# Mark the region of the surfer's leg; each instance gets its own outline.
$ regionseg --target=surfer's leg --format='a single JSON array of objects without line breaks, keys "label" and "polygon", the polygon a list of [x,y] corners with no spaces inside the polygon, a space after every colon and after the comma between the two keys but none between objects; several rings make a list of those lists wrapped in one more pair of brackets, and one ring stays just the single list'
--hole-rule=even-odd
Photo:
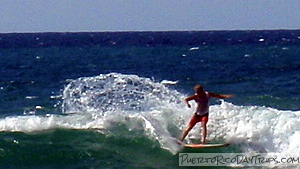
[{"label": "surfer's leg", "polygon": [[206,122],[203,122],[201,123],[202,127],[202,144],[205,144],[206,143],[207,129]]},{"label": "surfer's leg", "polygon": [[180,141],[183,141],[189,132],[193,127],[194,126],[189,125],[188,126],[183,133],[180,139]]},{"label": "surfer's leg", "polygon": [[207,129],[208,115],[206,115],[201,118],[202,133],[202,144],[205,144],[206,143]]},{"label": "surfer's leg", "polygon": [[180,141],[183,141],[188,134],[190,130],[194,127],[197,122],[199,122],[199,120],[196,115],[193,115],[193,116],[190,121],[188,126],[184,131],[180,139]]}]

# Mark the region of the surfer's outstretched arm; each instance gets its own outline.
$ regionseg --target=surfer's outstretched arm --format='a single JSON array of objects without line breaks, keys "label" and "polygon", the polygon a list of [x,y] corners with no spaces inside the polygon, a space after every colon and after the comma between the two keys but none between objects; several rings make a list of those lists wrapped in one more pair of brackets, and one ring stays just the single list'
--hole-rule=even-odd
[{"label": "surfer's outstretched arm", "polygon": [[230,98],[234,97],[234,95],[228,94],[217,94],[209,92],[209,96],[212,97],[222,99],[226,98]]}]

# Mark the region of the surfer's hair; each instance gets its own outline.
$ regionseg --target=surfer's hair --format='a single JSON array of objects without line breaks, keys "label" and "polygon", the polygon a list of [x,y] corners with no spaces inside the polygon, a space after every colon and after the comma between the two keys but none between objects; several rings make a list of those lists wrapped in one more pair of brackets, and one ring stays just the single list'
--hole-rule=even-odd
[{"label": "surfer's hair", "polygon": [[197,92],[199,90],[203,90],[203,86],[199,84],[197,84],[194,88],[195,92]]}]

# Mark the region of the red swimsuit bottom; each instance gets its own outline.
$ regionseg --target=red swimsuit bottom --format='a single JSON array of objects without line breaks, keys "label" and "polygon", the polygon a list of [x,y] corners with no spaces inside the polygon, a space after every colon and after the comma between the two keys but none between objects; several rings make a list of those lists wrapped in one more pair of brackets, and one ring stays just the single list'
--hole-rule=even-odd
[{"label": "red swimsuit bottom", "polygon": [[201,122],[207,123],[208,121],[208,112],[207,114],[201,115],[200,116],[196,114],[194,114],[189,124],[190,125],[194,126],[196,123]]}]

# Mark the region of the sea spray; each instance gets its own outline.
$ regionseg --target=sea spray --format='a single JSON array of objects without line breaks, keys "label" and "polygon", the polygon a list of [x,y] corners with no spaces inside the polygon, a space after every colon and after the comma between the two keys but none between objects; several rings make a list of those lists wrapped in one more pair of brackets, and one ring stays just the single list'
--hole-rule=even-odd
[{"label": "sea spray", "polygon": [[[157,141],[162,148],[167,150],[174,154],[178,152],[180,148],[175,142],[188,123],[193,113],[194,109],[187,109],[182,100],[186,96],[173,89],[168,88],[147,78],[142,78],[135,75],[109,74],[94,77],[80,78],[71,82],[64,90],[63,115],[56,114],[12,116],[0,119],[0,131],[23,132],[27,133],[43,131],[51,129],[77,129],[84,130],[95,129],[106,135],[114,135],[117,131],[112,129],[117,125],[125,126],[132,135],[126,136],[121,134],[121,137],[137,137],[134,133],[142,134],[152,140]],[[208,123],[208,142],[213,142],[217,141],[228,142],[234,146],[238,146],[241,152],[248,153],[258,152],[259,153],[279,153],[283,156],[294,156],[300,154],[300,145],[297,141],[300,137],[300,115],[299,111],[284,111],[262,106],[239,106],[221,100],[221,105],[211,105],[210,110],[210,117]],[[198,124],[190,133],[185,141],[188,143],[193,142],[192,138],[200,138],[201,128]],[[96,79],[100,79],[99,83]],[[90,80],[93,82],[91,86]]]},{"label": "sea spray", "polygon": [[[105,125],[104,128],[108,128],[111,123],[113,126],[116,121],[123,122],[131,128],[138,128],[133,125],[132,120],[128,121],[127,119],[134,119],[143,123],[142,127],[149,138],[157,140],[163,148],[170,150],[172,153],[176,153],[180,147],[176,142],[176,140],[168,130],[167,128],[170,120],[176,121],[176,114],[171,112],[182,106],[183,95],[179,93],[175,90],[171,90],[160,83],[156,83],[148,78],[142,78],[135,75],[127,75],[112,73],[111,74],[101,75],[93,77],[80,78],[71,82],[64,91],[63,111],[67,114],[90,114],[98,119],[102,119]],[[171,111],[163,112],[167,109]]]},{"label": "sea spray", "polygon": [[[132,117],[141,122],[145,131],[150,138],[154,138],[160,143],[162,147],[175,152],[179,148],[171,148],[175,146],[166,142],[172,142],[186,126],[193,112],[193,109],[187,109],[182,101],[185,96],[179,93],[149,79],[136,76],[137,75],[125,75],[113,73],[90,78],[81,78],[71,83],[66,89],[64,93],[64,109],[66,113],[75,111],[87,113],[98,114],[98,118],[103,118],[106,124],[121,117],[125,118]],[[279,152],[285,154],[289,153],[287,149],[295,153],[295,148],[299,147],[299,144],[290,144],[289,139],[296,137],[300,128],[299,121],[299,112],[287,111],[281,111],[276,109],[260,106],[237,106],[222,100],[221,105],[212,105],[210,109],[210,119],[208,123],[208,129],[209,133],[208,138],[209,141],[220,140],[240,145],[243,152],[253,152],[270,153]],[[188,139],[194,137],[199,138],[201,129],[197,125],[192,131],[187,139],[187,143],[192,142]],[[168,131],[168,126],[175,126],[175,131]],[[95,87],[95,83],[100,87],[100,89]],[[104,116],[111,117],[105,119]],[[102,110],[103,107],[108,110]],[[124,121],[125,125],[129,123]],[[93,86],[89,81],[93,82]],[[65,109],[69,107],[72,109]],[[131,121],[131,127],[133,126]]]},{"label": "sea spray", "polygon": [[104,115],[115,110],[136,112],[139,111],[147,111],[152,110],[166,103],[180,103],[182,95],[175,90],[171,90],[159,83],[154,83],[150,78],[142,78],[135,75],[126,75],[115,73],[111,73],[109,74],[103,74],[93,77],[86,77],[77,79],[68,84],[63,93],[63,103],[62,107],[64,113],[92,113]]}]

